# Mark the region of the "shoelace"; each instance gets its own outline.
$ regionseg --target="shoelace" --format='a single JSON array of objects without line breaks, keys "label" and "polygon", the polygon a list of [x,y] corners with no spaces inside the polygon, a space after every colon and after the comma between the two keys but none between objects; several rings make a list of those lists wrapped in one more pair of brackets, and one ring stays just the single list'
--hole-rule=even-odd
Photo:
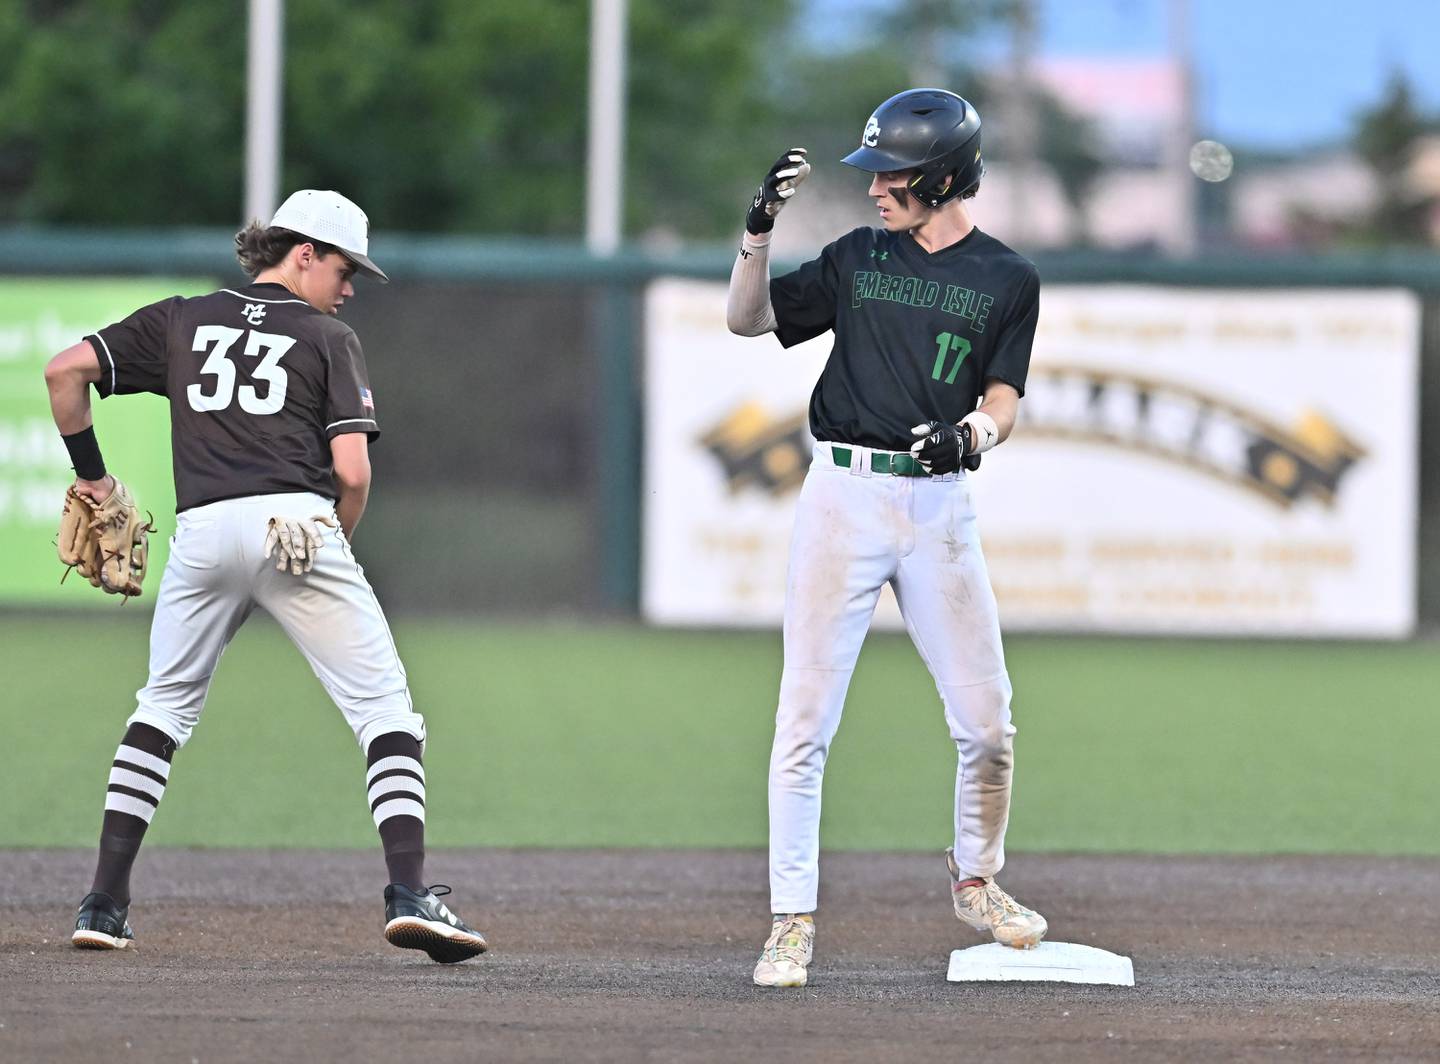
[{"label": "shoelace", "polygon": [[773,929],[765,947],[765,951],[773,961],[782,959],[796,963],[804,961],[805,933],[805,921],[793,919],[779,924]]},{"label": "shoelace", "polygon": [[[440,912],[452,926],[467,931],[471,930],[457,914],[441,903]],[[450,886],[443,884],[434,884],[425,888],[428,893],[438,899],[452,893]]]},{"label": "shoelace", "polygon": [[975,888],[979,893],[979,897],[984,899],[984,904],[973,906],[983,912],[987,913],[997,909],[1007,915],[1022,916],[1027,915],[1027,910],[1005,891],[992,881],[986,881],[983,886]]}]

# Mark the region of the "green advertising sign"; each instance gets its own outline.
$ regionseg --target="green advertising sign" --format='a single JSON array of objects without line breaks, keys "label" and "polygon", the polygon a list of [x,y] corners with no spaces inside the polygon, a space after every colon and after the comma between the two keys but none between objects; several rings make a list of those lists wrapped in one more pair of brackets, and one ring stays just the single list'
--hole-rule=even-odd
[{"label": "green advertising sign", "polygon": [[[196,279],[29,279],[0,277],[0,550],[11,563],[0,568],[0,606],[29,605],[116,608],[121,600],[105,595],[74,574],[61,586],[62,567],[54,545],[65,490],[73,478],[68,456],[51,417],[43,370],[48,359],[97,329],[124,318],[135,309],[172,295],[203,295],[215,286]],[[108,468],[130,486],[142,511],[152,511],[158,531],[151,535],[150,571],[143,594],[133,605],[152,605],[174,527],[175,500],[171,468],[168,402],[162,396],[122,396],[102,400],[91,390],[96,431]]]}]

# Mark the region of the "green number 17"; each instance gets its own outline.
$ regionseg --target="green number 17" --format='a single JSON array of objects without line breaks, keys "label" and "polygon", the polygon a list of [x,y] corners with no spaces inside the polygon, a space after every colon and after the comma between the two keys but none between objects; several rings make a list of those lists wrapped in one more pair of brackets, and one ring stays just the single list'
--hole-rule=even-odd
[{"label": "green number 17", "polygon": [[947,332],[942,332],[936,336],[937,352],[931,379],[940,380],[946,356],[953,349],[956,355],[955,360],[944,380],[945,384],[954,384],[960,367],[971,350],[971,343],[964,338]]}]

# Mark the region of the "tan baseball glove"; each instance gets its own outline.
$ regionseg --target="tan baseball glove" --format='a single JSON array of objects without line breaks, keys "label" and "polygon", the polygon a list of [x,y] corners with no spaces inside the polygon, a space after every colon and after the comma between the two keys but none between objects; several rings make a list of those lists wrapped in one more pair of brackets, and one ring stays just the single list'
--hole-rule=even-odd
[{"label": "tan baseball glove", "polygon": [[117,479],[111,492],[101,504],[75,491],[73,484],[67,491],[57,542],[58,557],[67,567],[76,569],[95,586],[111,594],[133,597],[141,594],[148,561],[148,533],[156,531],[152,521],[141,519],[129,489]]}]

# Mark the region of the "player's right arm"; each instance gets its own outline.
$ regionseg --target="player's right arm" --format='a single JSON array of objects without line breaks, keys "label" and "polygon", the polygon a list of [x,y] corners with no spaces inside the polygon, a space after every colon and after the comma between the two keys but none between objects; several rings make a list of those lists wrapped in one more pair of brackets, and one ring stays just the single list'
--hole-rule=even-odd
[{"label": "player's right arm", "polygon": [[368,452],[368,436],[362,432],[352,432],[334,436],[330,442],[337,494],[336,514],[347,537],[351,539],[367,504],[371,480],[371,468]]},{"label": "player's right arm", "polygon": [[779,325],[769,297],[768,250],[775,217],[810,171],[805,148],[793,148],[777,159],[758,189],[746,216],[746,230],[732,272],[727,303],[727,326],[735,335],[758,336],[774,330]]},{"label": "player's right arm", "polygon": [[732,269],[727,301],[727,326],[732,333],[743,336],[759,336],[774,330],[778,323],[770,298],[770,278],[768,264],[770,233],[757,238],[747,231],[742,239],[742,245]]},{"label": "player's right arm", "polygon": [[333,474],[336,492],[336,514],[347,537],[351,537],[364,512],[371,484],[371,469],[368,451],[369,444],[380,435],[363,352],[358,339],[349,327],[330,319],[326,327],[330,334],[327,344],[327,395],[325,409],[325,431],[330,443]]}]

